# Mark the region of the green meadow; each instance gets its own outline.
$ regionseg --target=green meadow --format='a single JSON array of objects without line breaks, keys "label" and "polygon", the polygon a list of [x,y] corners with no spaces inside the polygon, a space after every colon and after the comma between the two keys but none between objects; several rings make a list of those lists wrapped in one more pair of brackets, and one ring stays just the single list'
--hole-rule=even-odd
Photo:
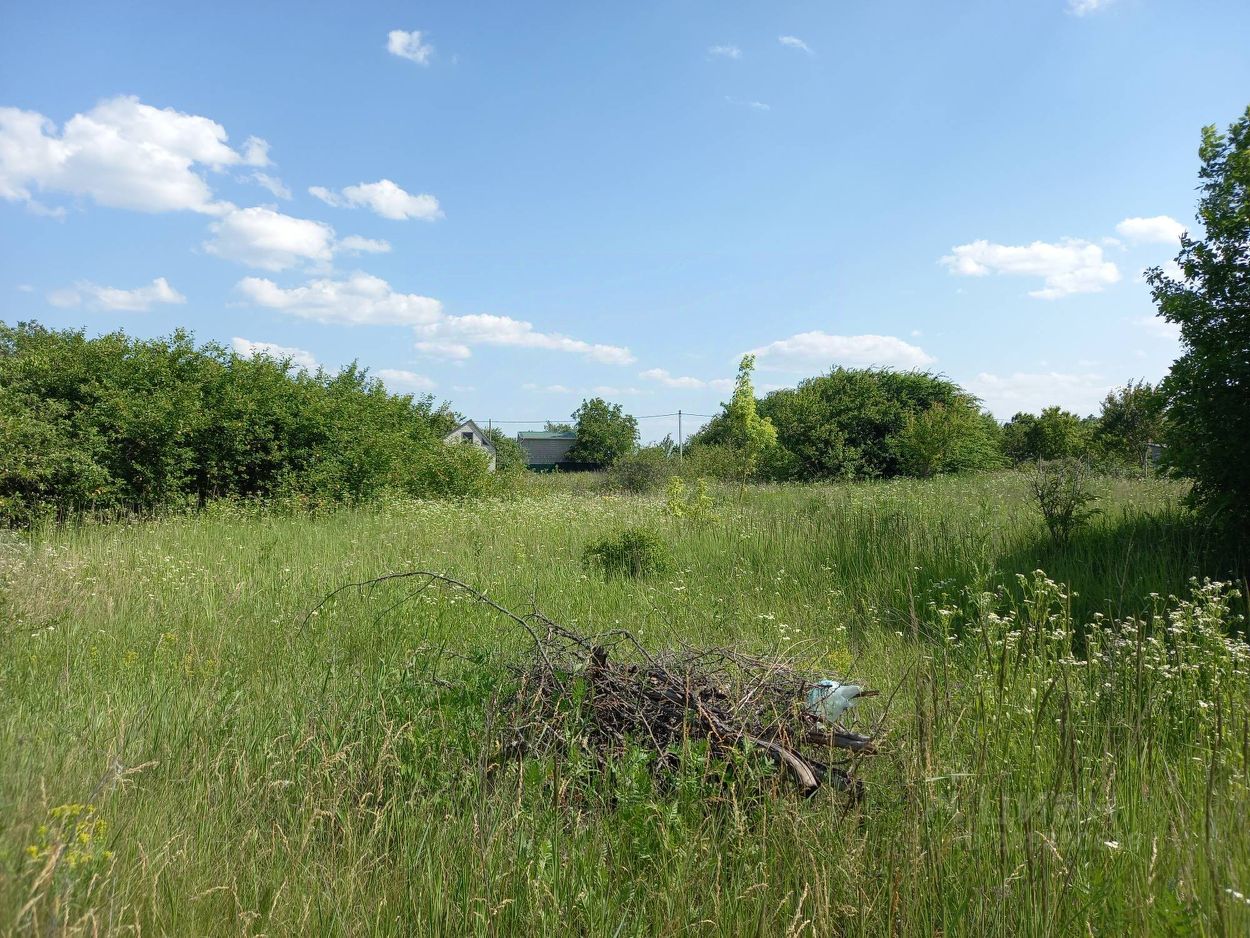
[{"label": "green meadow", "polygon": [[[662,497],[602,495],[592,477],[537,479],[523,496],[471,502],[399,500],[305,515],[220,502],[202,513],[48,528],[0,541],[0,926],[6,934],[158,935],[586,934],[603,935],[1246,935],[1250,929],[1250,656],[1244,643],[1245,585],[1220,583],[1221,559],[1168,480],[1099,479],[1101,513],[1066,545],[1051,542],[1019,473],[840,485],[717,488],[708,518],[675,517]],[[782,658],[883,692],[854,711],[849,726],[877,734],[879,753],[850,764],[865,790],[858,804],[830,789],[805,800],[761,759],[748,759],[728,784],[689,751],[674,784],[659,784],[640,753],[603,773],[574,758],[494,762],[510,665],[527,654],[526,637],[506,618],[462,592],[405,581],[345,591],[309,615],[334,588],[404,569],[439,571],[470,584],[512,611],[541,613],[587,634],[626,627],[649,649],[719,645]],[[651,526],[672,549],[674,568],[661,577],[606,579],[581,565],[586,544],[627,525]]]}]

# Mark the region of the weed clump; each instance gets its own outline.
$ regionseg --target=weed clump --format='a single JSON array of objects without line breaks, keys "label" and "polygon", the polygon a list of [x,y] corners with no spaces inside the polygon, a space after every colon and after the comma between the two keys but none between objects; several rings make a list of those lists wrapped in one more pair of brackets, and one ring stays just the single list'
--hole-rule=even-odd
[{"label": "weed clump", "polygon": [[1092,504],[1101,497],[1093,491],[1091,469],[1086,462],[1075,459],[1039,461],[1029,480],[1029,486],[1051,536],[1056,544],[1063,545],[1069,542],[1073,534],[1101,511]]},{"label": "weed clump", "polygon": [[620,576],[635,578],[662,575],[672,570],[674,565],[670,549],[658,533],[649,528],[632,526],[587,545],[583,553],[583,565],[589,570],[599,570],[608,578]]}]

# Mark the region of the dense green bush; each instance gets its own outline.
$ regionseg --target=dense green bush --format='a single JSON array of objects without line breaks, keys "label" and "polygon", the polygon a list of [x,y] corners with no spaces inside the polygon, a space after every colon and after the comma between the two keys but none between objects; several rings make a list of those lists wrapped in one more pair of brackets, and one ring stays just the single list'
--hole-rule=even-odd
[{"label": "dense green bush", "polygon": [[1056,406],[1044,408],[1040,415],[1017,413],[1003,428],[1003,448],[1007,457],[1017,462],[1029,462],[1084,457],[1090,454],[1094,421],[1084,420],[1075,414]]},{"label": "dense green bush", "polygon": [[418,496],[476,495],[493,483],[482,458],[442,444],[442,436],[455,424],[455,416],[428,397],[395,396],[355,365],[333,374],[292,369],[290,362],[263,357],[243,358],[215,343],[198,346],[186,332],[147,341],[116,333],[88,339],[82,330],[50,330],[31,322],[12,326],[0,322],[0,523],[17,524],[94,509],[146,510],[206,502],[218,498],[296,498],[317,503],[366,499],[387,490]]},{"label": "dense green bush", "polygon": [[527,465],[527,457],[525,451],[515,439],[498,428],[491,428],[486,434],[496,449],[496,471],[503,474],[510,474],[524,470]]},{"label": "dense green bush", "polygon": [[619,458],[613,465],[607,474],[608,484],[613,488],[630,493],[639,494],[651,492],[667,481],[673,474],[676,460],[669,457],[660,446],[650,446],[643,448],[632,454]]},{"label": "dense green bush", "polygon": [[598,569],[608,577],[623,576],[634,578],[663,574],[671,570],[673,566],[670,550],[659,534],[650,528],[640,527],[627,527],[586,546],[583,555],[583,564],[588,569]]},{"label": "dense green bush", "polygon": [[[777,446],[758,457],[759,476],[777,481],[882,478],[917,472],[925,474],[991,467],[997,464],[998,435],[971,395],[947,379],[924,372],[899,372],[887,369],[834,369],[827,374],[802,381],[796,388],[773,391],[758,401],[757,412],[775,427]],[[725,446],[733,443],[730,422],[722,413],[691,439],[695,446]]]},{"label": "dense green bush", "polygon": [[1005,463],[1001,446],[1001,430],[992,417],[976,408],[971,402],[960,401],[952,405],[937,403],[921,414],[908,414],[903,427],[890,440],[901,474],[920,477],[1001,468]]}]

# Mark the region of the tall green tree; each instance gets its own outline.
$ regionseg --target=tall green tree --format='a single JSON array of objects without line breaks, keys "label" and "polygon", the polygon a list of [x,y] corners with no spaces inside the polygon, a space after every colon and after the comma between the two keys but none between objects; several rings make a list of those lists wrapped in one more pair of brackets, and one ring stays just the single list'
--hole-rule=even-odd
[{"label": "tall green tree", "polygon": [[606,466],[611,466],[620,458],[632,452],[636,446],[639,434],[636,418],[624,413],[619,404],[610,404],[601,398],[597,397],[584,401],[572,415],[576,425],[577,441],[569,452],[569,461]]},{"label": "tall green tree", "polygon": [[777,431],[769,419],[759,415],[751,376],[754,370],[755,356],[748,354],[741,359],[731,400],[725,407],[726,442],[737,451],[741,460],[741,470],[744,478],[753,476],[763,455],[777,445]]},{"label": "tall green tree", "polygon": [[1108,393],[1101,406],[1101,412],[1094,430],[1094,440],[1097,448],[1105,457],[1125,465],[1144,467],[1148,464],[1148,444],[1160,442],[1163,431],[1166,399],[1160,389],[1145,381],[1131,382]]},{"label": "tall green tree", "polygon": [[1250,520],[1250,112],[1249,108],[1224,134],[1213,125],[1203,128],[1199,156],[1201,162],[1198,216],[1205,234],[1184,233],[1176,260],[1181,276],[1172,276],[1157,267],[1146,275],[1161,317],[1179,326],[1183,352],[1162,384],[1169,408],[1167,462],[1194,480],[1193,497],[1197,504],[1226,518],[1231,528],[1249,540]]},{"label": "tall green tree", "polygon": [[1019,462],[1076,458],[1088,455],[1091,441],[1091,425],[1079,416],[1057,406],[1044,408],[1040,415],[1019,412],[1003,427],[1003,448],[1008,457]]}]

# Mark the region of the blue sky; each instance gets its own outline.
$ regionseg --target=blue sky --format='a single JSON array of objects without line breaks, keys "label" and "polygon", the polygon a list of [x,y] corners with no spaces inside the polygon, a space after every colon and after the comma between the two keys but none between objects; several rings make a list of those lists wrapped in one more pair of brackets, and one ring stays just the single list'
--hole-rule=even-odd
[{"label": "blue sky", "polygon": [[[736,3],[689,0],[633,4],[403,3],[56,4],[4,2],[0,20],[0,318],[159,335],[181,326],[245,351],[272,345],[332,369],[356,359],[399,391],[429,391],[478,421],[566,417],[585,395],[603,394],[636,414],[716,411],[742,352],[758,352],[758,387],[786,386],[837,364],[930,368],[977,392],[1000,418],[1055,402],[1088,413],[1111,385],[1163,376],[1178,348],[1174,334],[1156,319],[1140,270],[1174,257],[1178,230],[1193,223],[1199,127],[1232,122],[1250,101],[1250,4],[1148,0]],[[676,429],[673,419],[644,421],[647,439]]]}]

